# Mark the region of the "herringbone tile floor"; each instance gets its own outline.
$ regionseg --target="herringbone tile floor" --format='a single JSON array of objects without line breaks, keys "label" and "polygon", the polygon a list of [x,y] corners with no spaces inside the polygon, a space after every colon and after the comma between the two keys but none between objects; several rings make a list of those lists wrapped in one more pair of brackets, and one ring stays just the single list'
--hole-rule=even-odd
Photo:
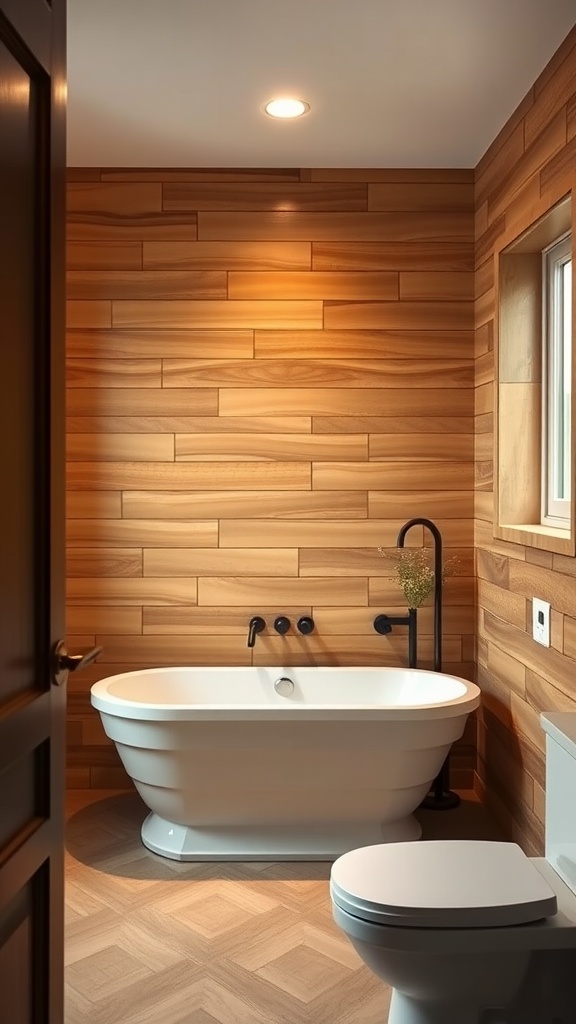
[{"label": "herringbone tile floor", "polygon": [[[66,1024],[386,1024],[390,991],[365,968],[348,941],[332,921],[328,889],[329,863],[186,864],[167,860],[149,852],[140,844],[139,829],[146,811],[136,794],[84,793],[70,793],[67,843]],[[426,813],[425,833],[494,838],[478,806],[470,805],[446,815]]]}]

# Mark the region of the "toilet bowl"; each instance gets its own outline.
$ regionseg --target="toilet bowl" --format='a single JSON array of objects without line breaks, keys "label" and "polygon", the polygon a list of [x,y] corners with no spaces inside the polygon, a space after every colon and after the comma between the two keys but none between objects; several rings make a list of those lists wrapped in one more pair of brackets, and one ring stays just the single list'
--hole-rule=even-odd
[{"label": "toilet bowl", "polygon": [[346,934],[367,966],[393,988],[388,1023],[398,1024],[573,1024],[576,1004],[576,713],[541,716],[547,736],[547,783],[546,858],[528,858],[515,843],[454,840],[381,844],[353,850],[340,857],[332,866],[330,886],[334,919]]}]

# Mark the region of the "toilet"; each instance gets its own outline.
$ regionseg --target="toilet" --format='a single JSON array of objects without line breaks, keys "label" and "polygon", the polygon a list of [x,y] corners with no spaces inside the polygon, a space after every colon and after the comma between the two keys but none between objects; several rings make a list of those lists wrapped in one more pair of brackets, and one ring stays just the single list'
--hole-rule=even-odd
[{"label": "toilet", "polygon": [[390,843],[358,848],[342,855],[332,865],[330,887],[334,920],[349,938],[365,965],[393,989],[387,1024],[573,1024],[576,1020],[576,712],[542,714],[541,723],[546,735],[546,858],[528,858],[515,843],[456,840]]}]

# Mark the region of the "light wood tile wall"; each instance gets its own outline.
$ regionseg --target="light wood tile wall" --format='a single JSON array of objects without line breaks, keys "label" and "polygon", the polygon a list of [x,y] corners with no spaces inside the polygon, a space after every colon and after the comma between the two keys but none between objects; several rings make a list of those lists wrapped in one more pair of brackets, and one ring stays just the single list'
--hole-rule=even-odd
[{"label": "light wood tile wall", "polygon": [[[469,677],[473,674],[473,293],[473,171],[220,170],[77,169],[69,174],[68,323],[68,635],[73,647],[97,641],[106,650],[99,663],[70,684],[70,766],[74,785],[115,785],[126,780],[89,704],[89,686],[104,674],[161,664],[401,664],[407,660],[407,636],[379,637],[371,629],[375,613],[404,607],[392,565],[376,553],[378,545],[393,546],[400,525],[414,515],[429,515],[441,524],[448,553],[458,553],[461,574],[446,587],[444,667]],[[274,634],[272,620],[279,614],[313,614],[318,630],[310,637]],[[471,724],[453,760],[455,784],[470,785],[474,763],[474,730]],[[422,663],[431,661],[432,616],[428,607],[420,615]],[[252,652],[246,646],[247,622],[257,612],[270,624]],[[413,531],[411,543],[422,544],[422,531]]]},{"label": "light wood tile wall", "polygon": [[[478,680],[483,690],[483,707],[479,722],[479,774],[485,799],[507,833],[531,853],[542,854],[544,828],[544,736],[538,724],[541,710],[576,710],[576,588],[574,559],[493,540],[492,463],[493,417],[494,251],[521,232],[576,185],[576,30],[572,31],[476,168],[475,204],[476,208],[476,530],[478,589]],[[552,647],[547,650],[531,640],[531,599],[534,595],[552,603]]]}]

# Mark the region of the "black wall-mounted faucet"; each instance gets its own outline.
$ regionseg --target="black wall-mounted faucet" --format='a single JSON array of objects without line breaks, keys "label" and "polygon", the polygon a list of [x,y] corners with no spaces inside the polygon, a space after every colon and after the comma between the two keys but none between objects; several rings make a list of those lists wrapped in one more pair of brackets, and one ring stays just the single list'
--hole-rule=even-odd
[{"label": "black wall-mounted faucet", "polygon": [[247,642],[247,647],[252,648],[255,646],[256,636],[264,630],[266,626],[265,620],[260,616],[253,616],[249,623]]}]

